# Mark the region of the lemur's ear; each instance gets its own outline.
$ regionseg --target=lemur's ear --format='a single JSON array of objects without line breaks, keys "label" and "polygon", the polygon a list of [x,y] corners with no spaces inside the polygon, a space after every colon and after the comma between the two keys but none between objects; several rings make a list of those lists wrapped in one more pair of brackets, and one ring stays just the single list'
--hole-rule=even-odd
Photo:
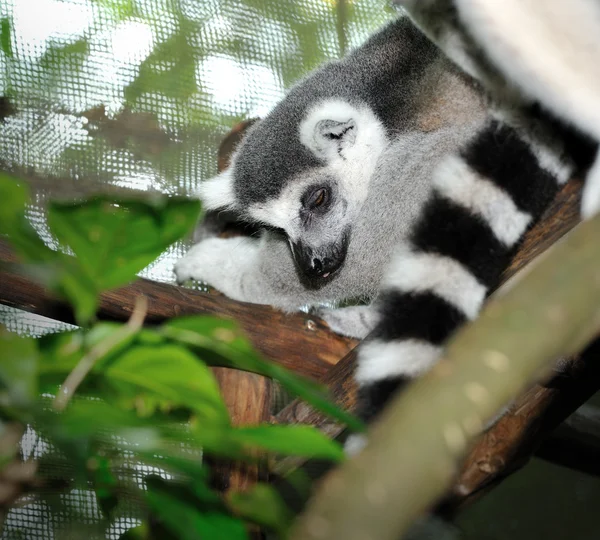
[{"label": "lemur's ear", "polygon": [[300,141],[319,158],[330,159],[340,154],[343,149],[353,146],[356,141],[358,128],[356,119],[358,112],[350,104],[343,102],[325,102],[311,110],[300,126]]},{"label": "lemur's ear", "polygon": [[204,210],[231,209],[235,208],[235,199],[233,185],[233,176],[231,172],[231,167],[218,175],[208,180],[202,182],[198,190],[198,195],[202,202]]}]

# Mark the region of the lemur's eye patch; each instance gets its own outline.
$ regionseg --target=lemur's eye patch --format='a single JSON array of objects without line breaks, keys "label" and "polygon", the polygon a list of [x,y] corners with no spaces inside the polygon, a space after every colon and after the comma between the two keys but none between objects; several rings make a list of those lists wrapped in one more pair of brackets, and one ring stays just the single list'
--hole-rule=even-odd
[{"label": "lemur's eye patch", "polygon": [[330,197],[330,193],[328,188],[322,187],[321,188],[313,189],[308,191],[303,198],[302,202],[304,207],[309,210],[312,210],[326,206],[329,201]]}]

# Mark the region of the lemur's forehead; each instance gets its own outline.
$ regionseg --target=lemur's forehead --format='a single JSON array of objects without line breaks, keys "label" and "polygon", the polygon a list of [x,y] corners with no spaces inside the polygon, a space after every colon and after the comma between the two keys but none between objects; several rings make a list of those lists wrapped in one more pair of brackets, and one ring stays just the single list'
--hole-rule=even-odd
[{"label": "lemur's forehead", "polygon": [[300,143],[298,126],[303,116],[303,111],[284,102],[274,110],[271,114],[251,128],[239,147],[233,163],[234,189],[237,200],[245,205],[270,201],[278,198],[282,191],[304,173],[321,166],[322,162]]}]

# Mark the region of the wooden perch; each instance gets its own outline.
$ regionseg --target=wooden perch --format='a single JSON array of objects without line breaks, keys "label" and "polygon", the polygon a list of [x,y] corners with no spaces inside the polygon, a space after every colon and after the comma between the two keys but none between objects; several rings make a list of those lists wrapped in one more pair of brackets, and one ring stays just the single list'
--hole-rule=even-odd
[{"label": "wooden perch", "polygon": [[432,370],[394,398],[370,431],[369,444],[357,457],[348,461],[326,478],[304,514],[296,522],[290,538],[294,540],[357,540],[367,538],[390,540],[399,538],[411,523],[447,491],[471,442],[480,432],[486,420],[534,380],[539,379],[553,359],[575,353],[599,333],[600,321],[600,250],[596,247],[600,234],[600,215],[582,224],[563,241],[552,247],[543,260],[505,294],[489,302],[478,319],[460,331],[451,340],[442,359]]},{"label": "wooden perch", "polygon": [[[195,314],[213,315],[233,319],[238,322],[254,345],[264,356],[296,372],[315,379],[325,376],[329,368],[358,343],[333,334],[327,328],[326,324],[317,318],[304,313],[286,314],[268,306],[235,302],[218,293],[206,293],[138,278],[133,284],[101,294],[98,316],[102,319],[124,321],[130,317],[136,297],[142,295],[148,299],[148,313],[145,321],[151,324],[157,324],[174,317]],[[0,303],[61,321],[73,323],[74,319],[71,308],[35,282],[19,273],[14,266],[0,268]],[[6,241],[0,240],[0,262],[16,262],[16,256]]]}]

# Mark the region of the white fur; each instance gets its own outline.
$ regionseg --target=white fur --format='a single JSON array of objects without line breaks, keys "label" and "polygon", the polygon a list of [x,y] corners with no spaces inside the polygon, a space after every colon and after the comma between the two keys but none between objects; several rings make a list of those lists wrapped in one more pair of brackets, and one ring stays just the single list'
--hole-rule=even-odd
[{"label": "white fur", "polygon": [[384,279],[383,288],[394,288],[405,292],[420,291],[430,291],[435,293],[463,312],[467,318],[474,319],[478,314],[485,297],[487,289],[460,263],[451,258],[431,253],[416,253],[405,247],[401,247],[394,257]]},{"label": "white fur", "polygon": [[[378,160],[388,143],[383,125],[368,107],[356,107],[345,101],[337,99],[322,101],[311,108],[299,127],[299,135],[301,143],[314,153],[319,158],[327,157],[328,164],[337,178],[343,182],[345,193],[352,193],[352,199],[361,205],[367,195],[369,183]],[[353,144],[343,149],[341,157],[335,153],[324,156],[323,152],[315,138],[315,131],[320,121],[331,120],[342,122],[354,120],[356,127],[356,138]]]},{"label": "white fur", "polygon": [[198,189],[198,195],[203,204],[203,209],[208,210],[225,209],[235,206],[235,198],[233,186],[233,175],[230,168],[220,174],[201,183]]},{"label": "white fur", "polygon": [[246,237],[237,237],[228,239],[212,238],[203,241],[193,246],[183,258],[179,259],[175,265],[174,270],[179,283],[192,279],[206,282],[234,300],[261,303],[261,298],[248,298],[249,291],[243,291],[243,278],[248,273],[248,269],[257,266],[256,259],[259,248],[259,241],[255,239]]},{"label": "white fur", "polygon": [[372,305],[364,305],[350,306],[339,308],[320,308],[317,313],[328,325],[331,330],[339,334],[359,339],[364,339],[376,326],[380,319],[379,311]]},{"label": "white fur", "polygon": [[521,238],[532,218],[530,215],[518,209],[509,195],[490,181],[477,174],[458,156],[450,156],[439,165],[434,174],[433,183],[435,188],[441,195],[479,215],[487,222],[497,238],[506,245],[511,247]]},{"label": "white fur", "polygon": [[[555,177],[558,184],[561,185],[567,182],[572,176],[574,171],[574,167],[572,163],[565,162],[563,155],[563,149],[561,144],[557,140],[551,143],[540,140],[534,140],[529,134],[527,130],[520,129],[519,136],[528,144],[530,149],[537,159],[539,166]],[[492,116],[498,120],[509,125],[518,126],[521,124],[522,120],[518,114],[518,112],[505,109],[501,109],[492,111]]]},{"label": "white fur", "polygon": [[366,436],[361,434],[351,434],[347,439],[344,445],[344,450],[346,454],[350,457],[354,456],[361,452],[367,444],[368,440]]},{"label": "white fur", "polygon": [[358,364],[355,374],[355,379],[359,385],[368,384],[391,377],[398,376],[417,377],[429,370],[436,362],[443,349],[421,340],[407,339],[408,340],[386,342],[375,340],[361,344],[358,357]]},{"label": "white fur", "polygon": [[280,194],[278,198],[255,204],[247,208],[247,213],[256,221],[285,229],[291,240],[296,240],[300,231],[292,220],[297,220],[301,204],[301,196],[305,188],[309,183],[308,179],[298,179],[298,181],[290,181]]},{"label": "white fur", "polygon": [[552,109],[555,113],[576,125],[596,138],[600,138],[600,2],[593,0],[503,0],[500,8],[498,0],[456,0],[460,16],[468,25],[470,31],[482,46],[487,54],[509,79],[519,85],[526,93]]}]

